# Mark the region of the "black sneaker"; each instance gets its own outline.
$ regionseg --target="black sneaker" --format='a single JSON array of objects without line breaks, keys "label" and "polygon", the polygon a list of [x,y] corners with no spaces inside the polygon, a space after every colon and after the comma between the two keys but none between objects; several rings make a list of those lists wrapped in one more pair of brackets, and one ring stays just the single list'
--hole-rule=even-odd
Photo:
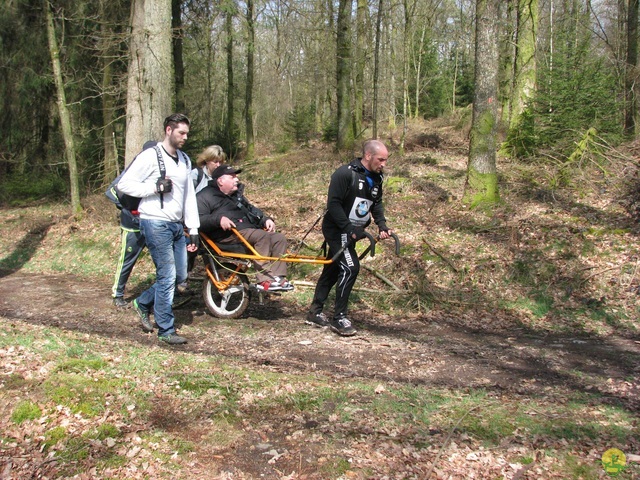
[{"label": "black sneaker", "polygon": [[356,331],[353,327],[350,320],[345,316],[341,316],[333,319],[330,323],[331,330],[337,333],[342,336],[352,336],[356,334]]},{"label": "black sneaker", "polygon": [[125,301],[123,297],[114,297],[113,300],[113,305],[119,308],[124,308],[128,307],[128,303]]},{"label": "black sneaker", "polygon": [[170,333],[170,334],[159,336],[158,337],[159,340],[166,343],[170,345],[176,345],[185,344],[187,343],[187,339],[174,333]]},{"label": "black sneaker", "polygon": [[143,330],[148,333],[153,331],[153,325],[150,320],[149,316],[149,312],[144,310],[139,307],[137,299],[132,302],[133,307],[140,319],[141,325]]},{"label": "black sneaker", "polygon": [[308,312],[306,318],[305,323],[312,325],[319,328],[327,327],[330,323],[327,317],[323,312],[317,313],[312,312]]}]

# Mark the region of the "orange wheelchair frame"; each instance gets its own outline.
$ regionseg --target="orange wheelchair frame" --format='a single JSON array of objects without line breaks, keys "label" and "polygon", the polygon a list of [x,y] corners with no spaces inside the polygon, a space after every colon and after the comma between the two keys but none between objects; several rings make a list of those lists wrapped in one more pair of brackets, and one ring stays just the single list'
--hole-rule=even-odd
[{"label": "orange wheelchair frame", "polygon": [[[267,262],[276,261],[322,265],[330,264],[337,260],[347,246],[342,247],[332,258],[304,255],[288,252],[281,257],[270,257],[259,254],[240,233],[236,228],[230,229],[240,242],[230,245],[226,245],[224,250],[204,233],[200,231],[201,243],[200,254],[205,264],[206,274],[203,284],[203,299],[208,309],[213,316],[220,318],[238,318],[244,313],[249,304],[250,297],[253,292],[261,294],[270,292],[258,291],[255,285],[249,282],[249,270],[252,266],[253,261]],[[365,236],[369,241],[369,245],[360,256],[360,260],[368,254],[374,257],[376,241],[369,233],[365,232]],[[398,237],[392,233],[395,244],[395,253],[399,254],[400,246]],[[229,251],[239,247],[244,251]]]}]

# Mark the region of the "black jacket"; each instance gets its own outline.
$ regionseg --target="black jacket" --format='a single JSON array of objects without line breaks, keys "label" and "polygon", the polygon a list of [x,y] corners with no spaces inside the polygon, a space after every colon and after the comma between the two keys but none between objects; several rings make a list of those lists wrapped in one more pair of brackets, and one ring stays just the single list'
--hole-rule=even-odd
[{"label": "black jacket", "polygon": [[[350,163],[339,168],[332,175],[328,191],[327,206],[327,212],[324,217],[322,226],[323,234],[329,238],[337,238],[343,233],[353,232],[356,227],[367,227],[371,222],[371,215],[380,230],[387,230],[386,219],[384,215],[384,208],[382,202],[382,189],[383,175],[367,171],[362,164],[360,157]],[[367,180],[367,175],[372,181],[371,187]]]},{"label": "black jacket", "polygon": [[239,185],[237,191],[228,196],[222,193],[213,179],[206,188],[198,192],[196,196],[200,221],[200,230],[204,232],[214,240],[221,240],[234,234],[223,230],[220,225],[220,221],[223,216],[228,218],[235,223],[238,230],[249,228],[264,228],[266,222],[269,218],[261,210],[250,203],[243,195],[243,184]]}]

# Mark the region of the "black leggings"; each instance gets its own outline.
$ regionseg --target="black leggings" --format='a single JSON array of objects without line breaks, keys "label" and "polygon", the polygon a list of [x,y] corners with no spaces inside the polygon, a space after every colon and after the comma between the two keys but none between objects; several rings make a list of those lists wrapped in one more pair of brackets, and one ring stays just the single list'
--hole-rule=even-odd
[{"label": "black leggings", "polygon": [[[355,248],[354,244],[351,244],[336,261],[325,265],[317,284],[311,306],[310,311],[314,313],[321,313],[330,291],[333,286],[336,286],[334,318],[336,318],[347,314],[349,298],[359,272],[360,264]],[[332,258],[335,253],[347,242],[347,234],[342,234],[338,239],[326,239],[329,249],[328,254],[328,258]]]}]

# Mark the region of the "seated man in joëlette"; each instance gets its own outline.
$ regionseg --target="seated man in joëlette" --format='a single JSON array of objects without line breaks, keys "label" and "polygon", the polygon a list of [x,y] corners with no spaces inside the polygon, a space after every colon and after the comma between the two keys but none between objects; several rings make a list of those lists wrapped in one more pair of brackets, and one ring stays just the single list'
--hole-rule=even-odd
[{"label": "seated man in jo\u00eblette", "polygon": [[[209,184],[196,195],[200,219],[200,230],[204,232],[224,250],[224,244],[238,244],[239,240],[230,228],[236,228],[255,250],[263,256],[279,258],[285,254],[287,247],[286,237],[282,233],[276,232],[275,222],[246,199],[243,194],[244,185],[240,184],[237,175],[242,169],[227,165],[220,165],[212,172]],[[254,261],[257,274],[257,289],[265,291],[283,291],[292,290],[293,286],[286,279],[287,266],[283,261],[268,261],[262,262]]]}]

